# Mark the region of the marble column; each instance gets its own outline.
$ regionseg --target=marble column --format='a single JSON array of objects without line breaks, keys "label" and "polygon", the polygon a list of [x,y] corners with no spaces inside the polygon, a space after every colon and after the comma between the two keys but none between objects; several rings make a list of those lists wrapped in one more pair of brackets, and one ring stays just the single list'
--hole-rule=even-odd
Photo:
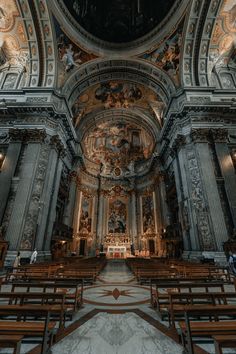
[{"label": "marble column", "polygon": [[50,149],[48,160],[48,165],[45,177],[45,183],[40,200],[38,221],[37,237],[35,244],[36,248],[41,251],[43,250],[49,252],[50,248],[46,249],[45,246],[46,237],[48,237],[48,233],[47,233],[49,213],[53,196],[54,190],[55,177],[58,172],[57,168],[58,164],[58,152],[54,149]]},{"label": "marble column", "polygon": [[98,245],[102,245],[100,244],[103,243],[103,236],[104,238],[103,230],[104,212],[104,197],[102,193],[100,192],[98,196],[98,200],[97,209],[98,207],[97,214],[97,241]]},{"label": "marble column", "polygon": [[73,247],[74,251],[77,252],[79,247],[78,243],[79,229],[80,216],[81,206],[82,196],[82,192],[80,189],[80,183],[77,176],[76,198],[75,205],[73,216],[73,236],[74,240]]},{"label": "marble column", "polygon": [[164,175],[160,175],[159,189],[161,205],[161,206],[162,224],[164,228],[168,225],[169,225],[170,220],[169,219],[169,212],[168,207],[166,201],[166,188],[164,179]]},{"label": "marble column", "polygon": [[31,195],[33,188],[34,183],[34,179],[36,172],[41,149],[41,143],[29,143],[26,148],[24,161],[17,190],[13,209],[7,230],[6,235],[6,239],[10,242],[9,250],[18,250],[21,246],[22,238],[24,231],[26,232],[25,237],[29,238],[25,241],[25,245],[24,249],[32,250],[33,246],[34,239],[34,234],[33,234],[36,230],[36,224],[34,219],[28,220],[32,226],[25,230],[24,230],[28,211],[31,199]]},{"label": "marble column", "polygon": [[47,224],[46,228],[44,246],[43,250],[47,252],[50,250],[51,240],[53,228],[53,225],[55,221],[56,217],[56,207],[60,183],[61,175],[63,167],[63,161],[59,158],[57,162],[56,170],[55,174],[55,178],[49,206],[49,211]]},{"label": "marble column", "polygon": [[108,230],[108,220],[109,214],[108,216],[109,210],[109,199],[105,198],[104,194],[101,202],[102,214],[102,231],[101,236],[102,234],[101,243],[105,244],[104,243],[104,239],[107,234]]},{"label": "marble column", "polygon": [[3,165],[1,169],[0,178],[0,225],[1,225],[6,206],[7,205],[8,197],[10,190],[12,179],[14,175],[17,164],[19,157],[22,143],[20,142],[10,142],[10,143],[7,149],[6,156],[5,156]]},{"label": "marble column", "polygon": [[217,130],[212,130],[214,142],[215,142],[215,148],[222,175],[224,179],[224,186],[228,201],[234,227],[236,230],[236,179],[235,170],[231,156],[226,141],[228,133],[227,129],[221,129]]},{"label": "marble column", "polygon": [[139,248],[138,247],[137,240],[137,216],[136,199],[136,194],[135,190],[132,190],[131,195],[131,236],[132,244],[133,244],[135,249]]},{"label": "marble column", "polygon": [[177,192],[177,196],[179,208],[179,219],[181,223],[182,230],[183,236],[184,250],[187,251],[195,250],[200,250],[200,245],[199,240],[197,234],[197,228],[196,221],[192,212],[191,195],[188,186],[188,171],[186,168],[186,151],[184,146],[180,146],[178,150],[176,151],[173,163],[173,167],[174,171],[176,188]]},{"label": "marble column", "polygon": [[63,158],[65,154],[64,146],[60,139],[58,135],[53,135],[50,140],[50,144],[52,151],[51,155],[54,166],[54,171],[51,176],[52,179],[51,184],[49,191],[50,191],[50,196],[47,201],[48,205],[48,213],[45,228],[44,242],[41,245],[41,239],[37,238],[37,243],[42,247],[42,249],[46,254],[50,252],[53,227],[53,225],[56,219],[56,208],[58,196],[59,189],[63,167]]},{"label": "marble column", "polygon": [[73,221],[73,212],[75,207],[76,197],[76,188],[77,190],[76,181],[76,174],[79,172],[73,171],[70,175],[70,185],[69,196],[67,204],[64,215],[64,224],[70,226],[68,227],[72,227]]},{"label": "marble column", "polygon": [[200,143],[196,145],[196,150],[199,155],[199,165],[201,166],[201,170],[204,187],[208,203],[209,210],[208,211],[211,221],[210,227],[211,227],[215,243],[215,251],[223,251],[223,243],[228,239],[226,226],[223,212],[217,184],[210,152],[209,147],[207,143]]}]

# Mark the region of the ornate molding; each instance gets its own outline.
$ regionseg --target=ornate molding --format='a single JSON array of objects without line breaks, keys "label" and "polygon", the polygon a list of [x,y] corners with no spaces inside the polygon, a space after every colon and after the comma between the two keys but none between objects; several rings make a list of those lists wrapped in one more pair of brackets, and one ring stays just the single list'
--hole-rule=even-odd
[{"label": "ornate molding", "polygon": [[45,141],[47,135],[45,129],[26,129],[10,128],[9,131],[9,136],[11,141],[18,142],[16,141],[23,142],[30,142],[41,143]]},{"label": "ornate molding", "polygon": [[186,144],[186,138],[185,136],[181,134],[177,134],[177,137],[176,137],[172,146],[172,149],[176,150],[176,151],[180,149],[180,148]]},{"label": "ornate molding", "polygon": [[215,242],[214,235],[211,228],[210,217],[207,203],[199,168],[199,166],[195,152],[192,149],[187,152],[187,167],[189,172],[189,176],[191,187],[191,197],[192,209],[196,216],[199,238],[201,249],[206,251],[215,250],[216,246]]},{"label": "ornate molding", "polygon": [[192,129],[191,133],[190,135],[193,142],[209,142],[212,138],[214,142],[220,142],[222,143],[227,142],[228,134],[228,130],[224,128],[218,128],[212,129],[206,128],[200,128],[196,129]]},{"label": "ornate molding", "polygon": [[220,142],[222,143],[227,142],[228,136],[228,130],[226,129],[219,128],[217,129],[211,129],[210,131],[213,138],[215,142]]},{"label": "ornate molding", "polygon": [[209,129],[205,129],[200,128],[196,129],[192,129],[192,130],[190,134],[191,140],[194,142],[208,142],[209,136]]},{"label": "ornate molding", "polygon": [[48,161],[50,149],[48,145],[44,144],[41,148],[39,159],[37,163],[37,168],[36,173],[34,179],[33,187],[29,205],[28,210],[26,215],[24,229],[20,245],[20,249],[25,250],[32,250],[36,235],[35,235],[37,228],[37,223],[39,212],[40,199],[44,188],[45,180],[46,173],[48,165]]},{"label": "ornate molding", "polygon": [[50,139],[50,145],[54,147],[58,152],[60,156],[64,157],[66,155],[66,151],[62,142],[61,141],[61,140],[58,135],[53,135]]}]

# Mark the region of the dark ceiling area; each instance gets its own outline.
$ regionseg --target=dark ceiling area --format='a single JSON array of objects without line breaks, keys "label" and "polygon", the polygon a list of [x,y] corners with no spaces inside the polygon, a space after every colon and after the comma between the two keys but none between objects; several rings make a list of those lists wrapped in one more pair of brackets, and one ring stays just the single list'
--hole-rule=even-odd
[{"label": "dark ceiling area", "polygon": [[88,32],[94,36],[102,40],[114,43],[125,43],[133,41],[145,35],[155,28],[166,16],[176,0],[65,0],[65,4],[68,9],[76,21]]}]

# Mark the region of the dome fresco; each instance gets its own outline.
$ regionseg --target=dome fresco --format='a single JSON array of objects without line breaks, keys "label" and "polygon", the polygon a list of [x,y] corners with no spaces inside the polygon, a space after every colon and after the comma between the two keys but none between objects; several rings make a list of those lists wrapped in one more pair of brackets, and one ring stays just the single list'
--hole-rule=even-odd
[{"label": "dome fresco", "polygon": [[166,16],[175,2],[175,0],[102,0],[68,0],[64,2],[71,14],[81,27],[94,36],[105,41],[115,43],[125,43],[134,41],[152,31]]}]

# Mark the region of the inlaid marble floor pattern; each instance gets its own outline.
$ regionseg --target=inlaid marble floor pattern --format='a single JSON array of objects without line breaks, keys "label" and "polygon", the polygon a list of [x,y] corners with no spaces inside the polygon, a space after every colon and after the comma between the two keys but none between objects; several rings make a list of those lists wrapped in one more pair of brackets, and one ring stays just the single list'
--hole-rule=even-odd
[{"label": "inlaid marble floor pattern", "polygon": [[[82,310],[83,315],[88,312],[94,309],[104,311],[97,314],[72,332],[72,333],[53,346],[52,351],[53,354],[62,354],[66,353],[75,354],[129,354],[133,353],[138,354],[183,354],[183,348],[170,338],[154,327],[131,310],[138,309],[158,320],[157,314],[150,307],[150,291],[148,287],[138,285],[133,275],[123,260],[114,261],[110,261],[100,275],[95,285],[84,288],[84,307]],[[120,311],[123,313],[109,313],[113,311]],[[79,311],[80,315],[77,319],[81,316],[81,311]]]},{"label": "inlaid marble floor pattern", "polygon": [[74,354],[127,354],[131,353],[142,354],[160,354],[165,353],[182,354],[183,351],[181,347],[172,340],[168,338],[159,331],[135,314],[133,313],[117,314],[99,313],[59,343],[53,347],[53,354],[63,354],[67,353]]}]

